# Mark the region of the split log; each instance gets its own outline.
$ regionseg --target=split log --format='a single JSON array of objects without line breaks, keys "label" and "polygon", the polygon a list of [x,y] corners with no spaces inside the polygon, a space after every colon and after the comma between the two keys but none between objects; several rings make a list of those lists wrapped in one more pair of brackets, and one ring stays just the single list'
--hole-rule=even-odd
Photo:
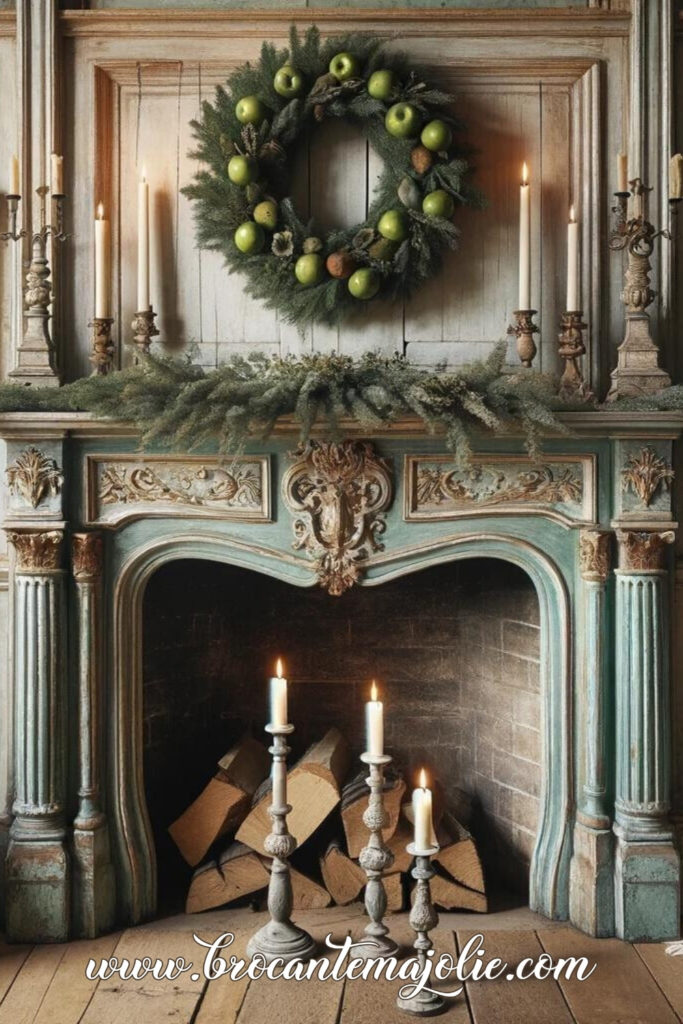
[{"label": "split log", "polygon": [[403,910],[404,902],[404,893],[402,876],[400,872],[394,872],[383,877],[383,881],[387,899],[387,913],[396,913]]},{"label": "split log", "polygon": [[431,896],[434,904],[446,910],[467,910],[485,913],[487,909],[487,896],[483,893],[472,890],[440,874],[436,874],[430,881]]},{"label": "split log", "polygon": [[[369,803],[369,790],[365,780],[367,776],[367,771],[359,774],[346,784],[343,789],[341,814],[349,856],[356,859],[368,841],[369,833],[363,821],[363,815]],[[389,817],[389,824],[383,831],[383,837],[386,842],[392,837],[396,829],[401,809],[401,802],[404,796],[406,787],[403,778],[396,772],[386,775],[383,790],[384,807]]]},{"label": "split log", "polygon": [[169,828],[169,832],[187,863],[195,867],[203,858],[213,843],[220,837],[237,828],[249,812],[253,795],[259,785],[268,774],[270,767],[269,755],[264,745],[246,736],[218,762],[219,770],[197,798]]},{"label": "split log", "polygon": [[328,846],[326,851],[320,859],[320,867],[323,880],[335,904],[343,906],[355,901],[366,882],[366,875],[362,868],[347,856],[342,849],[339,840],[333,840]]},{"label": "split log", "polygon": [[[288,817],[288,828],[300,847],[305,842],[340,802],[342,781],[348,772],[350,760],[350,752],[347,742],[336,728],[331,728],[321,741],[312,746],[287,775],[288,801],[293,807]],[[271,830],[272,824],[268,811],[270,796],[263,787],[254,797],[251,810],[238,829],[236,839],[261,853],[265,838]]]},{"label": "split log", "polygon": [[231,843],[217,861],[211,860],[197,869],[191,882],[186,901],[186,913],[195,913],[224,905],[246,895],[259,891],[268,885],[269,874],[260,857],[243,844]]},{"label": "split log", "polygon": [[413,858],[411,854],[407,852],[407,845],[413,841],[414,829],[401,816],[393,836],[388,840],[386,844],[394,855],[394,861],[391,870],[394,872],[408,872],[413,862]]},{"label": "split log", "polygon": [[434,858],[452,879],[470,889],[482,893],[486,892],[482,866],[473,837],[453,816],[447,813],[436,831],[440,849]]}]

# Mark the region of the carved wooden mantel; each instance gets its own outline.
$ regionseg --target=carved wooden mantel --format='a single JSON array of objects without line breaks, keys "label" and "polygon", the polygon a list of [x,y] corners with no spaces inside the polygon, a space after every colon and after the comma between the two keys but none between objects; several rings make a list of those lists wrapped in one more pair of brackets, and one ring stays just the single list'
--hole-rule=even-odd
[{"label": "carved wooden mantel", "polygon": [[[0,436],[7,440],[11,490],[5,527],[13,548],[16,646],[47,636],[52,649],[50,675],[32,676],[37,667],[16,661],[13,682],[17,704],[15,749],[32,749],[43,773],[34,792],[18,761],[11,829],[0,836],[8,846],[6,900],[10,935],[29,941],[98,934],[113,924],[146,919],[155,909],[155,854],[140,779],[140,614],[145,582],[157,567],[175,558],[208,558],[242,566],[301,587],[323,586],[335,601],[351,586],[372,586],[440,562],[475,557],[510,559],[528,572],[539,594],[543,642],[542,681],[546,749],[537,844],[531,868],[530,905],[547,916],[570,920],[592,934],[663,938],[676,933],[679,877],[668,814],[666,678],[670,637],[664,628],[670,555],[677,524],[672,517],[673,444],[683,426],[683,415],[610,412],[566,415],[570,435],[546,439],[541,461],[530,463],[518,438],[482,439],[469,466],[458,467],[438,436],[429,436],[410,418],[367,438],[356,424],[344,424],[345,440],[331,443],[323,437],[296,451],[295,424],[281,422],[268,444],[252,444],[236,459],[140,451],[132,428],[79,414],[0,415]],[[78,764],[78,788],[39,757],[40,745],[22,701],[33,688],[51,701],[63,691],[66,627],[78,638],[69,670],[78,681],[78,737],[75,750],[66,751],[63,723],[55,713],[53,741]],[[653,771],[637,789],[623,766],[635,742]],[[44,886],[32,880],[35,829],[39,829],[50,867]],[[119,738],[100,761],[104,679],[111,727]],[[642,731],[636,709],[661,708]],[[613,719],[609,693],[614,685],[622,711]],[[24,910],[33,900],[41,904],[41,921]],[[613,591],[620,603],[617,616],[609,613]],[[648,868],[634,876],[634,865],[645,856]],[[624,658],[634,644],[638,659]],[[67,821],[65,807],[78,811]]]}]

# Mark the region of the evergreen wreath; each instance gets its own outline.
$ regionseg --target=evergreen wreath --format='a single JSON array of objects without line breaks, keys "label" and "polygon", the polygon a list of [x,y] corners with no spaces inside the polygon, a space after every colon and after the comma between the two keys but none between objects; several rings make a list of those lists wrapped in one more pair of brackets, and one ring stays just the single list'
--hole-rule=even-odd
[{"label": "evergreen wreath", "polygon": [[[230,270],[245,274],[247,292],[301,328],[314,321],[334,325],[372,299],[404,299],[440,269],[444,250],[455,247],[460,234],[452,219],[457,204],[481,204],[478,192],[464,180],[468,167],[454,140],[454,131],[461,127],[446,110],[454,98],[429,85],[403,54],[387,51],[375,36],[356,33],[321,41],[317,28],[309,29],[302,40],[292,26],[289,49],[279,50],[264,42],[258,64],[239,67],[228,77],[227,88],[217,87],[215,103],[203,102],[201,120],[191,122],[198,148],[191,154],[206,165],[182,191],[194,201],[198,242],[202,247],[222,252]],[[303,223],[290,196],[292,156],[310,129],[327,118],[339,118],[359,126],[384,164],[365,222],[320,236],[312,222]]]}]

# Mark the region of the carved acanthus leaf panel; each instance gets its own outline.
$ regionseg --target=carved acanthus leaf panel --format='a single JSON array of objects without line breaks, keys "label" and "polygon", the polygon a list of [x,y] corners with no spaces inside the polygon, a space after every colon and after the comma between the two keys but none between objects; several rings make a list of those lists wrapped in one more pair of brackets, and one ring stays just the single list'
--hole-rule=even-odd
[{"label": "carved acanthus leaf panel", "polygon": [[457,469],[449,456],[408,456],[406,460],[405,487],[405,514],[407,520],[449,519],[464,515],[543,511],[565,521],[589,522],[594,519],[593,459],[589,456],[556,456],[539,465],[521,456],[488,456],[477,455],[466,469]]},{"label": "carved acanthus leaf panel", "polygon": [[270,499],[269,462],[267,456],[239,456],[220,463],[217,459],[121,456],[113,459],[105,456],[89,456],[87,477],[89,522],[113,524],[150,515],[177,518],[220,518],[226,520],[243,520],[266,521],[270,518]]},{"label": "carved acanthus leaf panel", "polygon": [[670,490],[674,475],[672,467],[649,446],[645,446],[639,453],[630,453],[626,465],[621,472],[623,492],[633,491],[644,505],[648,508],[660,489]]},{"label": "carved acanthus leaf panel", "polygon": [[319,583],[332,595],[339,595],[356,583],[370,554],[384,549],[380,537],[385,528],[384,513],[392,501],[392,480],[388,464],[377,456],[370,442],[346,441],[338,444],[312,442],[295,454],[296,462],[286,473],[282,485],[284,501],[294,516],[294,549],[305,550],[314,560]]},{"label": "carved acanthus leaf panel", "polygon": [[48,457],[34,446],[29,446],[7,467],[6,474],[9,490],[11,494],[25,504],[36,509],[47,495],[54,497],[60,493],[63,482],[63,476],[54,459]]}]

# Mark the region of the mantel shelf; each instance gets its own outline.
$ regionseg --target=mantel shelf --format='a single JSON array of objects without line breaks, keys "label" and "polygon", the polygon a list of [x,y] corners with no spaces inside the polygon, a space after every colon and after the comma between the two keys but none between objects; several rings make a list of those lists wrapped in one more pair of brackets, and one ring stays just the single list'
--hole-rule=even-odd
[{"label": "mantel shelf", "polygon": [[[140,433],[131,422],[108,419],[84,412],[18,412],[0,414],[0,439],[37,439],[69,437],[84,438],[135,437]],[[613,409],[582,412],[577,411],[558,414],[558,419],[568,427],[569,436],[549,433],[545,436],[567,436],[602,439],[625,437],[675,439],[683,432],[683,412],[641,412]],[[347,436],[382,437],[416,439],[426,439],[434,435],[427,431],[422,421],[415,417],[404,417],[385,427],[376,427],[370,430],[350,418],[340,420],[341,433]],[[272,437],[291,437],[298,435],[299,425],[291,416],[280,418],[273,431]],[[521,430],[511,429],[494,437],[481,432],[482,441],[512,439],[523,436]],[[326,432],[322,424],[319,429],[312,431],[313,436],[322,437]]]}]

